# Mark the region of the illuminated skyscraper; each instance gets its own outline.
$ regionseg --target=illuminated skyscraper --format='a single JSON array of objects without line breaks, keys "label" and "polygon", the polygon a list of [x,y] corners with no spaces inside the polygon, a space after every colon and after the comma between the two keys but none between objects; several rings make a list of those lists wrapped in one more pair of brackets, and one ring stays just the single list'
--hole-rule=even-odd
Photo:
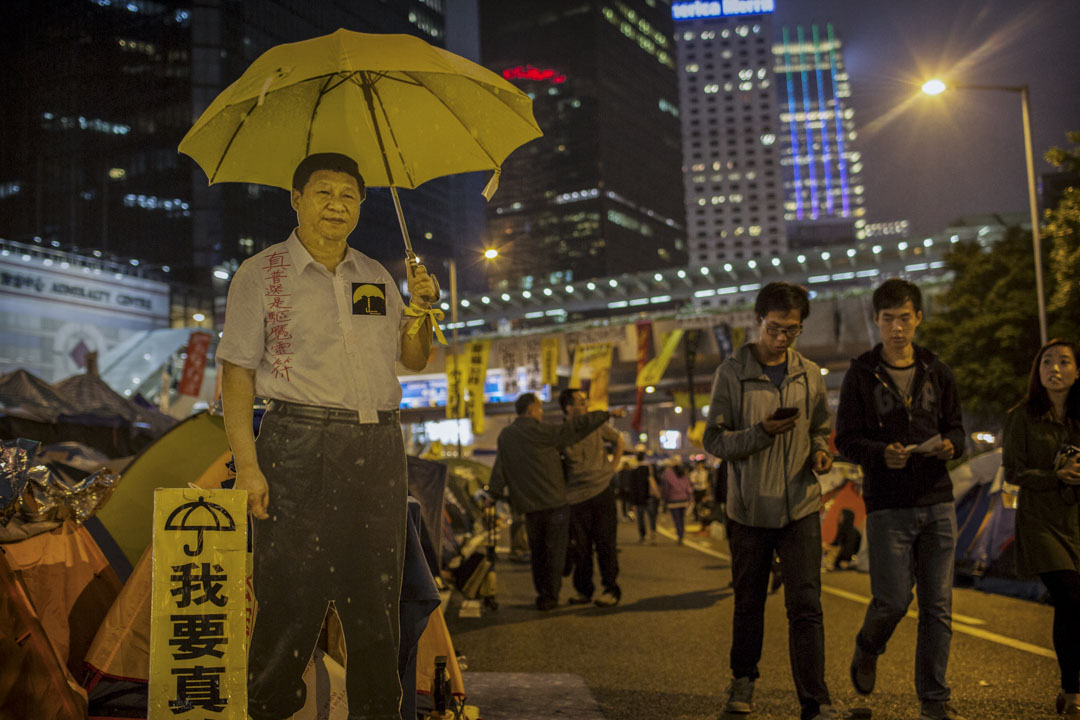
[{"label": "illuminated skyscraper", "polygon": [[488,238],[502,253],[491,271],[494,288],[528,291],[535,286],[684,264],[686,260],[684,216],[680,178],[680,130],[672,19],[668,2],[653,0],[550,0],[482,0],[479,7],[482,64],[506,77],[532,97],[534,114],[545,135],[512,153],[503,167],[501,184],[488,209]]},{"label": "illuminated skyscraper", "polygon": [[738,261],[757,263],[756,259],[783,254],[788,248],[783,212],[783,193],[778,134],[778,113],[773,66],[771,23],[772,1],[730,0],[726,2],[677,2],[672,5],[678,54],[683,136],[683,167],[690,265],[699,266]]},{"label": "illuminated skyscraper", "polygon": [[853,111],[850,105],[850,81],[844,66],[841,42],[829,23],[821,30],[816,24],[809,27],[782,28],[780,37],[773,47],[781,123],[780,143],[785,195],[784,216],[788,224],[788,234],[792,246],[822,244],[862,237],[862,228],[865,224],[864,187],[861,180],[862,162],[855,145],[857,139]]}]

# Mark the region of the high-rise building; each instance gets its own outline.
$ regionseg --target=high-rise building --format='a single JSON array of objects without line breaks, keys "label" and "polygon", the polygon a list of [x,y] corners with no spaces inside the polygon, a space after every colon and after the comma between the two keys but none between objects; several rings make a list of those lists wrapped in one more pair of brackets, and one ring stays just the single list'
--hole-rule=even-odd
[{"label": "high-rise building", "polygon": [[781,28],[780,37],[773,47],[781,129],[779,136],[784,180],[784,212],[791,247],[805,247],[841,242],[863,237],[866,213],[860,153],[855,149],[857,139],[853,109],[850,104],[850,81],[844,65],[841,42],[830,23],[823,28],[813,25]]},{"label": "high-rise building", "polygon": [[[440,47],[446,42],[443,0],[397,0],[393,2],[329,3],[300,0],[247,0],[243,2],[156,0],[45,0],[32,3],[5,3],[0,15],[5,73],[0,78],[7,103],[0,119],[0,237],[70,250],[78,249],[170,267],[173,278],[208,287],[214,268],[231,265],[286,236],[296,221],[285,190],[228,182],[208,187],[205,174],[189,158],[177,154],[177,144],[203,109],[259,55],[274,45],[311,38],[342,28],[364,32],[412,33]],[[456,180],[440,179],[400,194],[417,251],[428,261],[453,255],[461,245]],[[402,240],[388,190],[375,188],[370,191],[352,242],[366,253],[384,261],[403,258]]]},{"label": "high-rise building", "polygon": [[533,110],[544,136],[513,152],[503,167],[500,187],[488,209],[488,239],[501,253],[492,270],[493,287],[506,290],[683,264],[687,260],[680,172],[680,132],[673,24],[668,0],[555,0],[541,3],[530,0],[480,0],[481,53],[484,65],[509,79],[533,97]]},{"label": "high-rise building", "polygon": [[683,167],[690,266],[702,266],[737,260],[749,262],[787,252],[788,246],[783,211],[783,186],[771,33],[772,1],[748,1],[720,2],[677,2],[672,5],[678,54],[683,140]]}]

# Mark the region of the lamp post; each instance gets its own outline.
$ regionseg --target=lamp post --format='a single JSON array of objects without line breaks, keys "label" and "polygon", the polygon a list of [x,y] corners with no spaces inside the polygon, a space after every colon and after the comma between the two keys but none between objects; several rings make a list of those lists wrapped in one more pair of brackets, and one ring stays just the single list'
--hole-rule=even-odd
[{"label": "lamp post", "polygon": [[[1027,85],[1016,86],[956,84],[952,88],[958,89],[1011,92],[1020,93],[1028,189],[1029,209],[1031,219],[1033,248],[1035,265],[1036,287],[1041,344],[1046,344],[1048,337],[1041,252],[1041,239],[1038,213],[1030,123],[1029,89]],[[933,79],[926,82],[922,87],[922,91],[929,95],[939,95],[948,88],[942,80]]]}]

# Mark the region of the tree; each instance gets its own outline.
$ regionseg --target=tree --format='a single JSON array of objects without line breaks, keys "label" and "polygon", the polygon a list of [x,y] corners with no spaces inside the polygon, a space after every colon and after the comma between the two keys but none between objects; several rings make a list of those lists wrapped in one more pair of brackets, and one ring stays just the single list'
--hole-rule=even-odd
[{"label": "tree", "polygon": [[[1069,308],[1080,309],[1080,187],[1074,185],[1066,190],[1059,205],[1046,211],[1044,232],[1051,243],[1051,271],[1056,281],[1056,290],[1050,298],[1051,309],[1065,311]],[[1080,177],[1080,131],[1067,133],[1067,138],[1073,145],[1071,150],[1058,147],[1052,148],[1046,155],[1046,160],[1063,172],[1071,174],[1075,178]],[[1071,337],[1077,340],[1075,326]]]},{"label": "tree", "polygon": [[[954,371],[963,404],[969,416],[984,426],[1000,426],[1005,412],[1023,396],[1032,360],[1040,345],[1031,233],[1012,226],[998,243],[985,247],[974,241],[955,244],[945,258],[954,278],[950,287],[939,298],[938,308],[928,315],[921,334],[927,345],[934,348]],[[1057,207],[1045,212],[1043,259],[1048,304],[1048,327],[1050,336],[1080,341],[1080,189],[1070,187]],[[1070,150],[1055,148],[1046,154],[1047,160],[1065,172],[1080,170],[1080,145]],[[1080,143],[1080,132],[1068,134],[1070,142]]]}]

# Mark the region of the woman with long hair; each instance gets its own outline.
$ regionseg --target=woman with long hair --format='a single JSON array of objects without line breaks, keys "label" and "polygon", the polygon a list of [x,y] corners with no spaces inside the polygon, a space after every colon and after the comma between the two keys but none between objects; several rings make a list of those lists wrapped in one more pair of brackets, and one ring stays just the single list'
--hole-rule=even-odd
[{"label": "woman with long hair", "polygon": [[1009,413],[1004,438],[1003,464],[1007,481],[1020,486],[1016,518],[1016,537],[1018,568],[1021,573],[1039,576],[1049,591],[1054,606],[1053,639],[1061,674],[1061,690],[1057,702],[1057,712],[1067,720],[1080,720],[1080,456],[1080,387],[1077,364],[1079,354],[1076,344],[1055,338],[1039,349],[1031,369],[1027,395]]}]

